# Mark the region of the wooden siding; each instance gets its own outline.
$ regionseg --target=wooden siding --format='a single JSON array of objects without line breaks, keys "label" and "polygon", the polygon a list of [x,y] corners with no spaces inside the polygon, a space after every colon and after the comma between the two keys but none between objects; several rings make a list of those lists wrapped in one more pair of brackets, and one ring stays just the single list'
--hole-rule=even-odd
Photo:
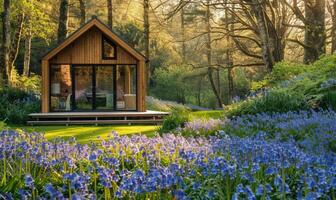
[{"label": "wooden siding", "polygon": [[66,47],[52,58],[50,59],[50,63],[55,64],[137,64],[137,59],[133,56],[127,52],[120,46],[117,43],[117,59],[113,60],[106,60],[102,59],[102,32],[94,26]]}]

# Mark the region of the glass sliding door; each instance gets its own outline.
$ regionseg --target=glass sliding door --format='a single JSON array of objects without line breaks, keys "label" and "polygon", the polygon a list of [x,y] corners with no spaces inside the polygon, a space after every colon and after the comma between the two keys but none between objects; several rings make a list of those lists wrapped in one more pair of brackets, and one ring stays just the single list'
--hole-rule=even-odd
[{"label": "glass sliding door", "polygon": [[74,92],[74,99],[75,109],[78,110],[92,110],[93,108],[94,95],[93,88],[93,66],[74,66],[73,69]]},{"label": "glass sliding door", "polygon": [[50,110],[53,112],[69,111],[72,110],[71,96],[72,94],[72,83],[71,78],[70,65],[51,65],[50,70]]},{"label": "glass sliding door", "polygon": [[116,110],[136,110],[136,65],[116,65]]},{"label": "glass sliding door", "polygon": [[137,78],[136,65],[55,65],[51,65],[50,70],[50,97],[51,111],[95,111],[135,111],[137,107]]},{"label": "glass sliding door", "polygon": [[95,68],[96,72],[96,76],[95,81],[96,79],[95,87],[96,95],[95,106],[97,110],[114,110],[115,101],[114,100],[114,67],[112,66],[96,66]]}]

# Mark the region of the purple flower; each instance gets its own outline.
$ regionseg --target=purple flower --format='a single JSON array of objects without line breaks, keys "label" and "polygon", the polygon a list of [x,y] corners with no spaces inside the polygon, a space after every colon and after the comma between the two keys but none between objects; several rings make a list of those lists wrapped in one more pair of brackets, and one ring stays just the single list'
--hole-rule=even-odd
[{"label": "purple flower", "polygon": [[25,186],[29,188],[34,188],[34,181],[30,174],[26,174],[24,180]]}]

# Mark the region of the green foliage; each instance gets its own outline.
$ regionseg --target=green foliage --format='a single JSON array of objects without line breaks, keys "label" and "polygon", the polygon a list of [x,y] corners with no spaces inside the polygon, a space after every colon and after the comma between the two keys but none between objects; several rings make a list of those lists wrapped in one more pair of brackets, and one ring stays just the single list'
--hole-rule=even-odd
[{"label": "green foliage", "polygon": [[328,91],[330,92],[326,92],[326,93],[321,99],[321,107],[325,108],[329,107],[333,109],[334,110],[336,110],[336,91]]},{"label": "green foliage", "polygon": [[267,75],[263,80],[255,82],[252,83],[252,90],[258,90],[262,88],[265,88],[273,86],[277,83],[294,78],[300,74],[306,72],[311,68],[307,65],[294,63],[286,62],[280,62],[275,65],[273,69],[271,74]]},{"label": "green foliage", "polygon": [[41,90],[41,77],[37,75],[33,74],[29,77],[21,75],[18,74],[16,70],[13,70],[12,72],[11,83],[11,87],[20,89],[28,92],[32,92],[36,94],[40,94]]},{"label": "green foliage", "polygon": [[300,110],[308,108],[307,102],[304,100],[304,96],[299,94],[291,93],[286,92],[288,91],[282,90],[271,90],[264,95],[254,98],[243,101],[232,105],[228,107],[226,111],[225,111],[227,116],[235,116],[247,114],[255,114],[263,112],[267,112],[271,113],[276,112],[283,112]]},{"label": "green foliage", "polygon": [[158,69],[155,74],[156,84],[155,88],[153,89],[153,93],[158,97],[162,99],[174,101],[182,102],[185,100],[186,92],[188,92],[188,86],[184,78],[185,78],[185,74],[184,74],[186,70],[184,66],[170,66],[170,67]]},{"label": "green foliage", "polygon": [[142,31],[138,24],[134,23],[127,23],[125,24],[121,24],[117,26],[113,27],[113,29],[119,36],[130,44],[134,47],[138,48],[139,50],[143,50],[144,48],[143,46],[144,36]]},{"label": "green foliage", "polygon": [[171,114],[166,117],[165,118],[163,122],[162,126],[159,130],[160,133],[166,133],[170,131],[175,130],[175,129],[184,127],[184,124],[189,121],[189,112],[183,112],[173,111]]},{"label": "green foliage", "polygon": [[28,114],[35,112],[38,112],[40,109],[40,103],[39,99],[35,93],[29,92],[17,89],[18,88],[1,88],[0,91],[0,120],[12,124],[25,124],[28,118]]},{"label": "green foliage", "polygon": [[252,87],[255,90],[259,90],[262,88],[268,88],[269,92],[266,95],[255,98],[230,106],[229,115],[250,114],[261,112],[284,112],[294,110],[312,108],[336,108],[336,55],[322,57],[321,59],[312,64],[307,65],[283,62],[277,64],[274,68],[273,72],[261,81],[254,83]]}]

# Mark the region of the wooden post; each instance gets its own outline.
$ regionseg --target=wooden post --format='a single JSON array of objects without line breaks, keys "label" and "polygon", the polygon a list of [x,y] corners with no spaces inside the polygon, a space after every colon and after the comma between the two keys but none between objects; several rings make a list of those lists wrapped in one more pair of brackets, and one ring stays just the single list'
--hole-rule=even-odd
[{"label": "wooden post", "polygon": [[144,60],[140,60],[139,62],[138,60],[137,71],[137,92],[137,97],[138,103],[137,101],[138,107],[138,111],[141,112],[145,112],[146,110],[145,106],[146,90],[146,73],[147,71],[145,69],[145,62]]},{"label": "wooden post", "polygon": [[49,64],[47,60],[42,60],[42,67],[41,65],[42,73],[42,83],[41,87],[42,87],[41,95],[42,109],[42,113],[46,113],[49,112],[49,108],[50,102],[49,104],[50,99],[49,94]]}]

